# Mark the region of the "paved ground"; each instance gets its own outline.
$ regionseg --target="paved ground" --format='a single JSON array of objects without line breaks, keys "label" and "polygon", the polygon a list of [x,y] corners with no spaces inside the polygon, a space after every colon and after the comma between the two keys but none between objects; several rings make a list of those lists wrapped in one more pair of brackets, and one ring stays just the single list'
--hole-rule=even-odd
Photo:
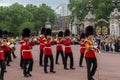
[{"label": "paved ground", "polygon": [[[38,46],[35,46],[33,49],[34,61],[34,65],[33,69],[34,67],[32,74],[34,76],[26,78],[25,78],[22,73],[23,72],[19,66],[20,58],[19,47],[21,46],[17,45],[16,44],[16,49],[15,54],[17,55],[17,59],[13,60],[13,62],[11,62],[11,66],[9,67],[7,67],[7,73],[5,73],[5,80],[87,80],[85,59],[83,63],[84,67],[82,68],[78,67],[80,53],[79,52],[79,46],[72,46],[74,56],[75,68],[77,69],[73,70],[69,70],[67,71],[63,69],[63,65],[62,64],[58,65],[55,65],[55,69],[57,73],[56,74],[48,73],[50,74],[45,74],[43,70],[43,67],[39,67],[38,62],[39,55],[39,51]],[[107,53],[105,52],[98,55],[98,69],[95,76],[95,80],[120,80],[120,53],[116,54],[118,53]],[[53,52],[55,55],[55,46],[53,46]],[[61,63],[61,59],[59,59],[59,63]]]}]

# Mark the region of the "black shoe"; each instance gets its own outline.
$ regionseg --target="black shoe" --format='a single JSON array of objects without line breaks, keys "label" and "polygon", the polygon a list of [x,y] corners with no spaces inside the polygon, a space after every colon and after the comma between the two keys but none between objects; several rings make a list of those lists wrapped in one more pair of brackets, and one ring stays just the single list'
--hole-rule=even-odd
[{"label": "black shoe", "polygon": [[95,80],[92,76],[91,80]]},{"label": "black shoe", "polygon": [[29,75],[27,76],[32,76],[30,72],[26,73]]},{"label": "black shoe", "polygon": [[17,56],[13,57],[15,59],[18,57],[15,57]]},{"label": "black shoe", "polygon": [[56,73],[56,71],[49,71],[52,73]]},{"label": "black shoe", "polygon": [[73,70],[76,68],[71,67],[73,68],[69,68]]},{"label": "black shoe", "polygon": [[64,68],[64,70],[70,70],[68,68]]},{"label": "black shoe", "polygon": [[9,64],[7,64],[7,66],[12,66]]},{"label": "black shoe", "polygon": [[57,61],[56,64],[59,64]]},{"label": "black shoe", "polygon": [[42,67],[45,65],[40,65]]},{"label": "black shoe", "polygon": [[49,73],[47,71],[43,71],[47,74]]},{"label": "black shoe", "polygon": [[4,70],[5,74],[7,71],[8,70]]},{"label": "black shoe", "polygon": [[80,65],[79,67],[85,67],[81,65]]},{"label": "black shoe", "polygon": [[29,77],[26,73],[24,76],[25,77]]},{"label": "black shoe", "polygon": [[10,60],[10,62],[13,62],[13,60]]}]

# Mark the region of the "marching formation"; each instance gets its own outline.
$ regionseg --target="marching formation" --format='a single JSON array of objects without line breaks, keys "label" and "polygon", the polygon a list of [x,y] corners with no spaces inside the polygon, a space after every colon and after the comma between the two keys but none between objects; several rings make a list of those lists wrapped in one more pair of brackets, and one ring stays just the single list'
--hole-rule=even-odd
[{"label": "marching formation", "polygon": [[[54,70],[54,66],[56,63],[56,65],[59,64],[59,57],[60,55],[62,59],[63,69],[66,70],[73,70],[75,69],[74,64],[74,60],[73,53],[71,47],[72,44],[74,44],[74,40],[71,39],[71,35],[69,30],[67,28],[64,32],[60,31],[57,35],[55,39],[52,36],[52,30],[49,28],[43,28],[42,27],[41,32],[40,36],[35,40],[39,41],[39,48],[40,52],[39,57],[39,63],[40,67],[44,67],[44,73],[46,74],[50,73],[48,72],[49,70],[51,74],[52,72],[53,74],[57,72]],[[76,43],[80,45],[80,50],[78,50],[80,53],[79,66],[82,67],[83,67],[82,63],[83,61],[84,56],[86,60],[87,71],[87,74],[88,80],[94,80],[94,78],[93,77],[96,71],[97,67],[96,53],[100,52],[99,51],[97,45],[95,44],[93,34],[94,34],[94,30],[92,26],[88,26],[85,30],[85,33],[81,33],[80,36],[80,40],[76,42]],[[22,30],[22,37],[19,41],[20,45],[20,56],[21,54],[20,62],[20,66],[23,71],[24,78],[25,77],[31,77],[32,75],[32,71],[34,63],[34,61],[32,53],[32,49],[36,44],[33,38],[31,38],[30,33],[30,29],[26,28]],[[12,60],[11,56],[13,56],[14,60],[16,57],[15,53],[14,55],[15,47],[15,42],[13,38],[13,33],[9,33],[6,31],[4,31],[0,30],[0,63],[1,69],[0,80],[4,80],[4,72],[6,72],[7,71],[6,66],[10,66],[10,63]],[[54,60],[52,48],[53,45],[56,45],[56,56],[55,60]],[[70,64],[69,66],[67,65],[68,61],[68,57],[69,58]],[[50,68],[50,70],[47,69]],[[55,64],[53,63],[55,62]]]}]

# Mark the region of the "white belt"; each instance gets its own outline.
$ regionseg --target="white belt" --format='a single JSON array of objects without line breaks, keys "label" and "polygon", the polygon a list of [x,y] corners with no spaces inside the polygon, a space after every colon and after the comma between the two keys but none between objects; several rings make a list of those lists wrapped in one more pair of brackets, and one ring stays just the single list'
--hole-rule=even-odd
[{"label": "white belt", "polygon": [[62,46],[62,44],[57,44],[57,46]]},{"label": "white belt", "polygon": [[31,50],[22,50],[22,54],[24,52],[31,52]]},{"label": "white belt", "polygon": [[45,45],[42,43],[40,43],[40,45]]},{"label": "white belt", "polygon": [[43,47],[46,48],[52,48],[50,47]]},{"label": "white belt", "polygon": [[67,47],[72,47],[70,46],[64,46]]}]

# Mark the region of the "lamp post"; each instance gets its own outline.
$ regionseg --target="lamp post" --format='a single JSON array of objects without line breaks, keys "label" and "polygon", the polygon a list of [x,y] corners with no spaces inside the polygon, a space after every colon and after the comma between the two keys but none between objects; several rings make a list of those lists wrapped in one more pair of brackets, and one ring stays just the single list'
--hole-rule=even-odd
[{"label": "lamp post", "polygon": [[93,10],[94,6],[93,8],[92,1],[90,0],[89,1],[87,5],[87,10],[89,11]]},{"label": "lamp post", "polygon": [[87,3],[86,9],[88,10],[88,14],[86,15],[84,19],[85,21],[84,22],[85,28],[90,25],[94,26],[95,18],[96,17],[92,14],[93,6],[91,2],[91,0],[89,0],[88,5]]},{"label": "lamp post", "polygon": [[112,3],[114,7],[120,6],[120,0],[113,0]]},{"label": "lamp post", "polygon": [[47,21],[45,27],[47,28],[51,28],[51,25],[49,20],[51,19],[48,17],[47,16]]}]

